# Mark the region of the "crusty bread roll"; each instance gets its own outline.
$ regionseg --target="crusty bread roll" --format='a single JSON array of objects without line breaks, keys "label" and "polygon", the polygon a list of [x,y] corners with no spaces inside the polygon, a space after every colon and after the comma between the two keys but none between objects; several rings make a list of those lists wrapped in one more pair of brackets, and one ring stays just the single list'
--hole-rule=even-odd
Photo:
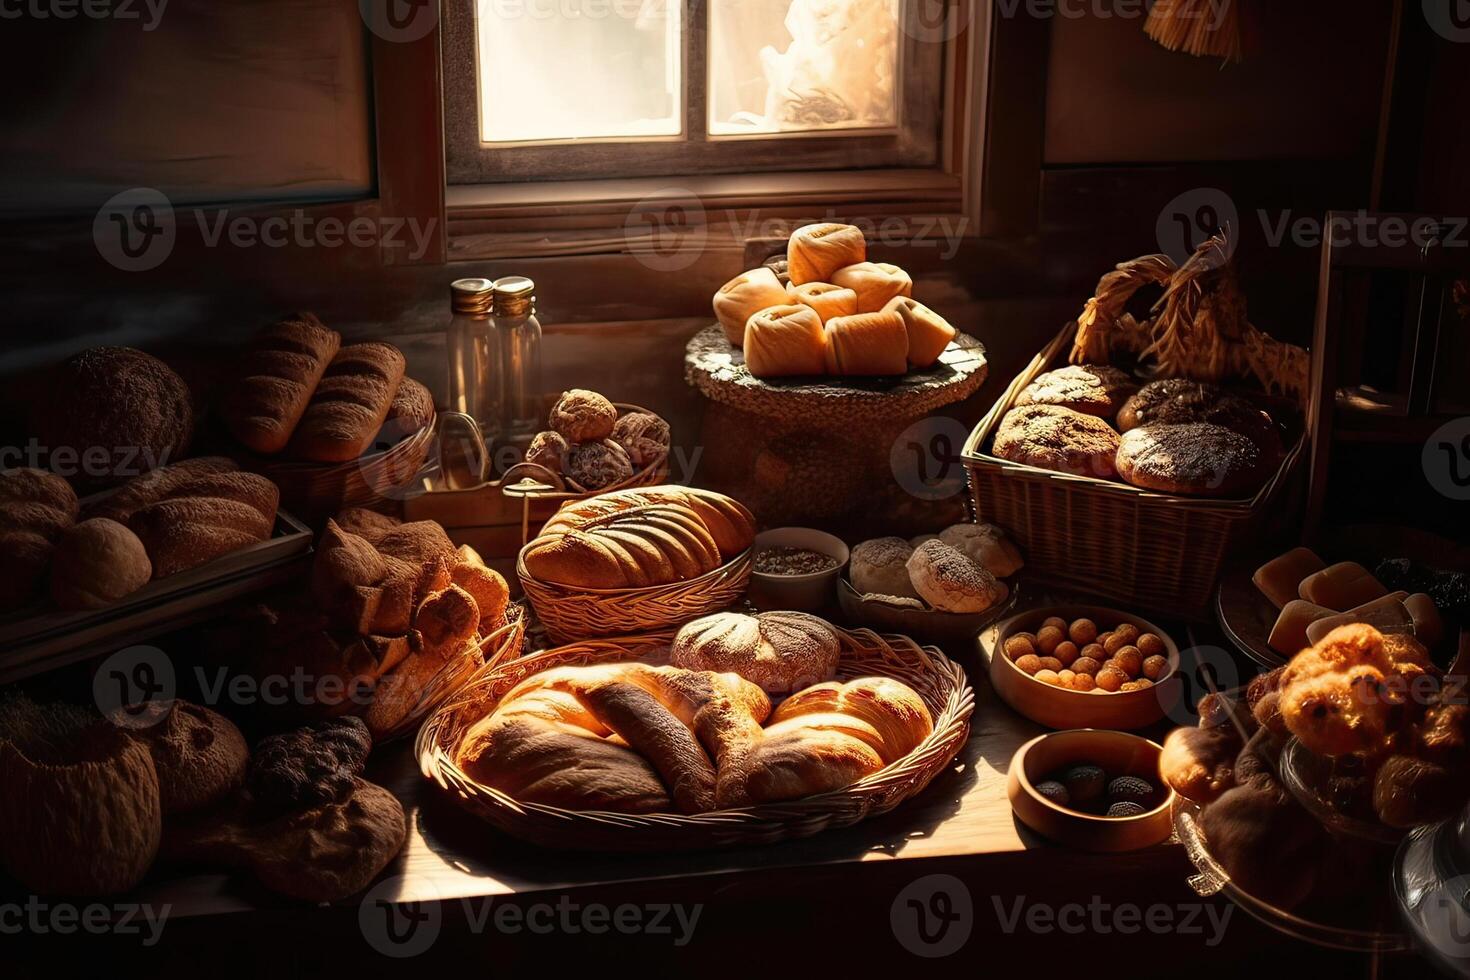
[{"label": "crusty bread roll", "polygon": [[404,357],[397,348],[385,343],[371,342],[342,347],[328,366],[298,423],[288,446],[290,454],[299,459],[328,463],[348,462],[356,459],[367,450],[380,430],[403,378],[406,364]]},{"label": "crusty bread roll", "polygon": [[788,272],[792,286],[800,286],[817,281],[832,282],[831,275],[840,268],[864,262],[867,255],[866,241],[862,231],[855,226],[835,223],[820,223],[799,228],[791,235],[788,245]]},{"label": "crusty bread roll", "polygon": [[0,472],[0,553],[6,557],[0,564],[0,611],[18,608],[38,597],[42,592],[52,557],[54,540],[76,522],[80,504],[70,484],[59,476],[43,470],[22,468]]},{"label": "crusty bread roll", "polygon": [[821,318],[810,306],[782,304],[754,314],[746,324],[744,347],[746,366],[752,375],[759,378],[771,378],[823,374],[825,370],[826,336]]},{"label": "crusty bread roll", "polygon": [[1258,490],[1268,474],[1269,463],[1258,444],[1240,433],[1212,423],[1192,423],[1178,424],[1152,423],[1131,430],[1122,436],[1116,456],[1117,473],[1123,480],[1138,487],[1174,494],[1244,497]]},{"label": "crusty bread roll", "polygon": [[71,482],[88,492],[118,485],[132,477],[185,456],[194,434],[195,409],[189,387],[170,367],[157,358],[132,348],[100,347],[82,352],[64,363],[48,381],[47,396],[35,403],[30,430],[54,456],[61,449],[73,450],[82,461],[99,448],[107,453],[107,466],[95,469],[89,462]]},{"label": "crusty bread roll", "polygon": [[580,389],[571,389],[561,395],[551,410],[548,421],[551,430],[561,434],[571,443],[602,440],[611,436],[618,417],[617,409],[610,400],[597,392]]},{"label": "crusty bread roll", "polygon": [[743,345],[746,324],[750,317],[761,310],[788,303],[787,289],[779,282],[774,271],[766,266],[741,274],[724,285],[715,295],[713,303],[715,315],[731,344],[738,347]]},{"label": "crusty bread roll", "polygon": [[957,330],[942,317],[923,304],[907,296],[896,296],[883,307],[884,312],[896,312],[903,319],[908,341],[907,361],[915,367],[922,370],[933,366],[958,334]]},{"label": "crusty bread roll", "polygon": [[1013,408],[1003,418],[993,442],[993,452],[996,457],[1031,466],[1079,475],[1108,479],[1117,476],[1117,460],[1120,436],[1103,418],[1059,406],[1032,404]]},{"label": "crusty bread roll", "polygon": [[983,567],[977,564],[963,553],[939,540],[930,540],[920,545],[908,559],[907,568],[915,589],[924,600],[937,610],[952,613],[981,613],[1007,598],[1009,588]]},{"label": "crusty bread roll", "polygon": [[840,641],[827,623],[817,617],[797,612],[768,612],[753,616],[736,613],[719,613],[690,622],[679,631],[672,646],[670,663],[684,669],[735,673],[773,695],[785,695],[831,679],[835,674],[840,653]]},{"label": "crusty bread roll", "polygon": [[858,313],[879,313],[896,297],[908,297],[912,295],[913,283],[907,272],[893,264],[863,262],[838,269],[833,272],[829,281],[840,287],[853,290],[858,295]]},{"label": "crusty bread roll", "polygon": [[906,540],[896,537],[884,537],[863,542],[852,549],[849,574],[854,589],[861,594],[917,599],[918,595],[912,584],[906,564],[914,549]]},{"label": "crusty bread roll", "polygon": [[836,376],[898,376],[907,373],[908,338],[902,317],[896,312],[889,311],[834,318],[827,323],[826,373]]},{"label": "crusty bread roll", "polygon": [[221,405],[221,416],[233,437],[257,454],[274,455],[285,448],[323,376],[341,346],[341,335],[327,328],[313,313],[303,313],[277,322],[260,335],[242,358],[236,379],[226,390]]},{"label": "crusty bread roll", "polygon": [[789,293],[791,300],[797,304],[807,306],[816,311],[824,324],[835,318],[855,315],[858,311],[858,296],[853,290],[821,282],[813,282],[798,286],[791,287]]},{"label": "crusty bread roll", "polygon": [[63,610],[97,609],[112,604],[144,587],[152,579],[152,565],[142,541],[124,525],[106,518],[95,518],[81,522],[64,532],[58,541],[52,560],[50,579],[51,598]]},{"label": "crusty bread roll", "polygon": [[175,489],[173,494],[136,511],[127,524],[146,547],[156,579],[201,566],[221,556],[269,538],[273,532],[280,495],[274,483],[262,476],[246,473],[223,473],[198,478]]},{"label": "crusty bread roll", "polygon": [[960,551],[997,578],[1006,578],[1016,573],[1024,564],[1020,551],[999,526],[992,524],[957,524],[947,528],[939,534],[938,540]]},{"label": "crusty bread roll", "polygon": [[424,596],[448,588],[459,556],[440,526],[432,522],[416,522],[381,531],[372,539],[345,530],[330,519],[318,542],[311,578],[312,595],[335,627],[363,635],[399,635],[412,628],[414,611]]}]

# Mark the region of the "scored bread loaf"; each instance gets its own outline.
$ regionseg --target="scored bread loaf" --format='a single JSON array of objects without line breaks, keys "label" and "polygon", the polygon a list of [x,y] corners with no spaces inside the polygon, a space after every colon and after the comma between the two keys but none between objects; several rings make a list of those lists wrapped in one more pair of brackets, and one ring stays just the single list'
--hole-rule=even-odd
[{"label": "scored bread loaf", "polygon": [[313,313],[303,313],[284,319],[267,329],[245,354],[237,378],[225,394],[220,412],[228,429],[238,441],[254,452],[270,456],[286,448],[322,377],[341,346],[341,335],[327,328]]},{"label": "scored bread loaf", "polygon": [[153,578],[162,578],[203,565],[229,553],[269,538],[273,532],[280,492],[273,482],[254,473],[214,473],[183,484],[166,497],[135,511],[126,524],[143,543],[153,567]]},{"label": "scored bread loaf", "polygon": [[751,547],[755,528],[754,516],[735,500],[717,493],[670,486],[617,491],[567,505],[547,522],[540,535],[523,549],[521,559],[529,576],[544,582],[589,589],[639,588],[689,580],[712,571]]},{"label": "scored bread loaf", "polygon": [[155,469],[130,481],[119,490],[86,506],[83,517],[90,518],[105,518],[125,525],[137,511],[151,504],[174,495],[179,488],[199,478],[238,471],[239,467],[233,460],[223,457],[199,457]]},{"label": "scored bread loaf", "polygon": [[387,343],[372,342],[347,346],[340,349],[323,375],[292,436],[288,447],[293,457],[314,462],[339,463],[355,460],[367,450],[382,427],[404,375],[406,364],[402,352]]}]

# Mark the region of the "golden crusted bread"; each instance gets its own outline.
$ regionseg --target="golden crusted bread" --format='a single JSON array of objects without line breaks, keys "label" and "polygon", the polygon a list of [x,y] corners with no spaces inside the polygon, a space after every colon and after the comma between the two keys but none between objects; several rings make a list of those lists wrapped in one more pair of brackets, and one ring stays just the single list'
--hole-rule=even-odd
[{"label": "golden crusted bread", "polygon": [[404,376],[406,361],[397,348],[385,343],[373,342],[347,346],[340,349],[325,371],[295,429],[287,449],[294,458],[329,463],[349,462],[358,458],[369,448],[382,427]]},{"label": "golden crusted bread", "polygon": [[255,452],[269,456],[286,448],[322,377],[341,346],[341,335],[327,328],[313,313],[303,313],[280,321],[267,329],[244,355],[238,375],[223,397],[221,414],[227,428],[240,443]]},{"label": "golden crusted bread", "polygon": [[835,674],[841,649],[839,640],[829,625],[819,617],[799,612],[768,612],[753,616],[730,612],[703,617],[682,627],[674,641],[669,662],[684,669],[732,672],[760,686],[769,695],[784,695],[831,679]]}]

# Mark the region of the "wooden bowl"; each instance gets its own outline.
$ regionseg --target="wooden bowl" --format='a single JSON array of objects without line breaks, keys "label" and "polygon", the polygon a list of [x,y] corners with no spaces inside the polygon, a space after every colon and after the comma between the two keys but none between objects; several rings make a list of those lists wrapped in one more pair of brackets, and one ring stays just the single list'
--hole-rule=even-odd
[{"label": "wooden bowl", "polygon": [[[1172,638],[1158,626],[1138,616],[1105,606],[1069,605],[1028,610],[999,624],[994,647],[987,651],[981,642],[981,654],[990,658],[989,675],[994,688],[1006,705],[1031,720],[1054,729],[1091,728],[1133,730],[1147,727],[1161,720],[1182,696],[1179,649]],[[1019,632],[1035,632],[1047,618],[1058,616],[1070,622],[1078,618],[1091,618],[1104,632],[1126,622],[1160,637],[1165,645],[1170,670],[1152,687],[1142,691],[1109,693],[1081,692],[1047,685],[1022,672],[1003,652],[1007,639]]]},{"label": "wooden bowl", "polygon": [[1089,762],[1102,767],[1112,779],[1124,775],[1139,776],[1163,791],[1168,789],[1159,776],[1158,761],[1163,747],[1147,739],[1121,732],[1095,729],[1077,729],[1044,734],[1023,745],[1013,758],[1008,775],[1008,796],[1016,817],[1029,828],[1058,843],[1086,851],[1117,852],[1136,850],[1159,844],[1169,838],[1172,830],[1174,794],[1170,789],[1161,795],[1161,802],[1146,813],[1132,817],[1112,818],[1085,813],[1055,804],[1036,791],[1035,784],[1065,767]]}]

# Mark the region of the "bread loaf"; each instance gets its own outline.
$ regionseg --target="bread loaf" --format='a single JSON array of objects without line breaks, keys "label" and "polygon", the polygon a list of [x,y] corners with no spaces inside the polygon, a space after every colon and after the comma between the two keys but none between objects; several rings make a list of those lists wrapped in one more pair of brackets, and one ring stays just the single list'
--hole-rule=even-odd
[{"label": "bread loaf", "polygon": [[101,498],[87,507],[83,516],[90,518],[105,518],[126,524],[135,513],[148,505],[175,495],[179,488],[199,478],[238,471],[239,467],[234,461],[224,457],[199,457],[158,468],[130,481],[116,492]]},{"label": "bread loaf", "polygon": [[398,438],[417,432],[433,422],[436,412],[432,394],[423,384],[412,378],[404,377],[391,403],[387,419],[392,437]]},{"label": "bread loaf", "polygon": [[389,344],[373,342],[347,346],[340,349],[323,375],[292,436],[288,448],[293,457],[317,462],[336,463],[354,461],[368,449],[381,428],[404,376],[405,360],[401,352]]},{"label": "bread loaf", "polygon": [[902,317],[896,312],[889,311],[834,318],[827,323],[826,369],[829,374],[836,376],[900,376],[907,372],[908,337]]},{"label": "bread loaf", "polygon": [[744,339],[744,354],[747,368],[754,377],[771,378],[823,374],[826,369],[826,335],[821,318],[810,306],[785,305],[770,308],[753,315],[747,322]]},{"label": "bread loaf", "polygon": [[539,581],[589,589],[640,588],[696,578],[721,566],[721,553],[703,521],[687,505],[654,505],[635,507],[600,519],[581,530],[542,535],[525,547],[520,558],[529,574]]},{"label": "bread loaf", "polygon": [[908,297],[912,295],[913,283],[907,272],[894,264],[862,262],[839,269],[833,272],[829,281],[840,287],[853,290],[858,297],[858,313],[875,313],[881,311],[896,297]]},{"label": "bread loaf", "polygon": [[723,560],[728,561],[750,548],[755,534],[755,519],[748,509],[732,498],[712,491],[666,485],[655,487],[610,492],[565,506],[543,526],[543,536],[587,529],[604,519],[636,507],[658,505],[673,505],[688,509],[696,515],[713,538]]},{"label": "bread loaf", "polygon": [[139,537],[148,552],[155,578],[162,578],[203,565],[221,556],[269,538],[273,534],[280,493],[274,484],[263,476],[246,473],[220,473],[198,478],[176,487],[169,496],[141,508],[128,520],[128,527]]},{"label": "bread loaf", "polygon": [[244,355],[237,378],[226,391],[220,410],[226,426],[237,441],[258,454],[272,455],[285,449],[318,385],[341,345],[341,335],[329,329],[311,312],[282,320],[266,330]]},{"label": "bread loaf", "polygon": [[834,282],[831,276],[838,269],[864,262],[867,255],[864,233],[856,226],[834,223],[806,225],[791,234],[788,244],[788,272],[792,286],[800,286],[813,282]]},{"label": "bread loaf", "polygon": [[761,310],[788,303],[787,289],[779,282],[774,271],[765,267],[741,274],[724,285],[715,296],[713,302],[715,315],[731,344],[738,347],[743,344],[746,324],[750,317]]},{"label": "bread loaf", "polygon": [[0,564],[0,612],[24,606],[42,593],[52,558],[54,540],[75,523],[80,508],[76,494],[65,479],[43,470],[23,468],[0,472],[0,553],[6,557]]},{"label": "bread loaf", "polygon": [[814,616],[797,612],[768,612],[753,616],[736,613],[721,613],[695,620],[678,631],[669,660],[675,666],[691,670],[708,670],[720,673],[735,673],[773,695],[785,695],[833,678],[840,654],[840,641],[827,623]]}]

